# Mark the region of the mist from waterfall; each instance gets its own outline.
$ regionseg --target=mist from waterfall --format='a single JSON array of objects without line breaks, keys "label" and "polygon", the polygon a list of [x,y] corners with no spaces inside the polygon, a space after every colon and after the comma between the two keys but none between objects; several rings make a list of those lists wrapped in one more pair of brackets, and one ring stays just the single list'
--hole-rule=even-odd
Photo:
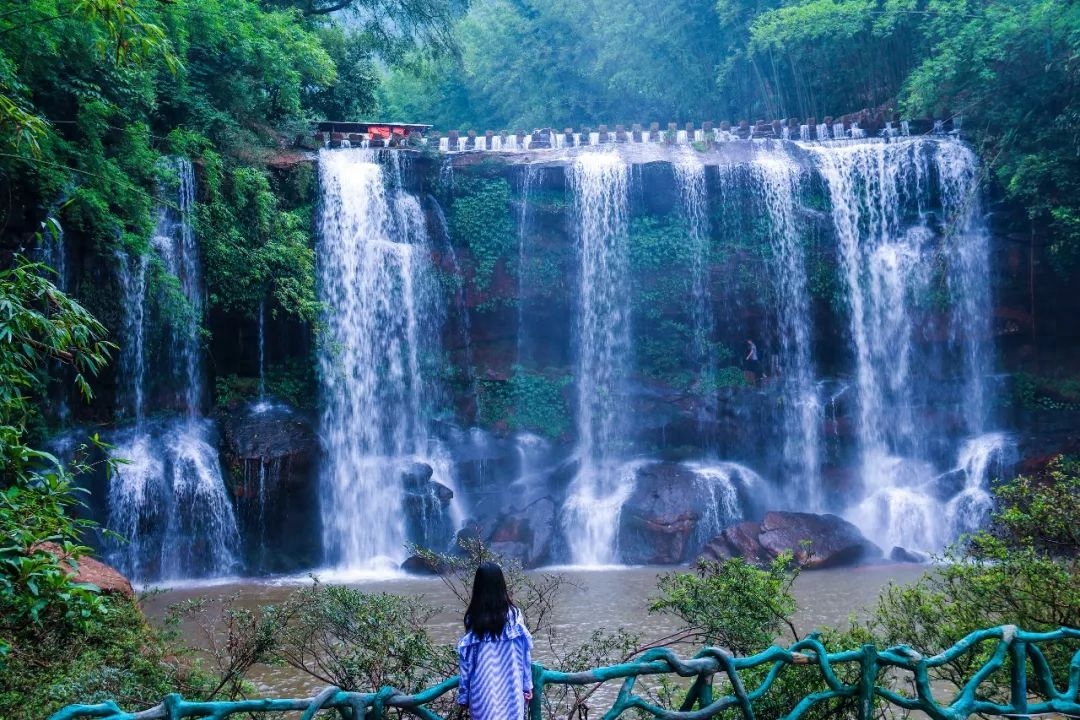
[{"label": "mist from waterfall", "polygon": [[628,216],[629,166],[617,153],[582,153],[567,170],[574,197],[574,209],[580,266],[577,319],[577,392],[578,470],[570,486],[562,522],[572,560],[580,565],[601,565],[617,562],[616,536],[620,509],[633,488],[634,467],[624,463],[626,449],[625,388],[631,368],[630,309],[626,279],[628,272]]}]

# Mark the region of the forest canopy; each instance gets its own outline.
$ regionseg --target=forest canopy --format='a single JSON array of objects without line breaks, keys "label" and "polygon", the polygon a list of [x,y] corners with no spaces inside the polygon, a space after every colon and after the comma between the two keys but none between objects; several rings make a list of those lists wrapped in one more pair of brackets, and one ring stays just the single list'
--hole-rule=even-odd
[{"label": "forest canopy", "polygon": [[1073,271],[1080,256],[1080,133],[1080,4],[1047,0],[717,0],[713,4],[676,0],[650,0],[624,5],[585,0],[551,3],[528,0],[479,0],[456,22],[461,54],[401,67],[388,67],[379,91],[386,114],[430,122],[441,128],[522,130],[656,122],[689,122],[823,118],[871,109],[908,118],[958,116],[1020,220],[1008,232],[1046,231],[1050,259],[1063,274]]}]

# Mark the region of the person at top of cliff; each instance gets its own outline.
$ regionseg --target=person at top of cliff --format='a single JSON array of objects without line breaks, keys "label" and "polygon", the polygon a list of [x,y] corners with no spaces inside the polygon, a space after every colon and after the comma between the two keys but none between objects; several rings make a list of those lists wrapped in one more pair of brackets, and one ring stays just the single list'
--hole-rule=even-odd
[{"label": "person at top of cliff", "polygon": [[531,665],[532,637],[525,625],[520,611],[511,600],[501,568],[496,563],[484,562],[476,570],[470,602],[464,617],[465,633],[458,642],[459,672],[458,704],[468,707],[472,720],[522,720],[526,701],[531,700],[533,688]]}]

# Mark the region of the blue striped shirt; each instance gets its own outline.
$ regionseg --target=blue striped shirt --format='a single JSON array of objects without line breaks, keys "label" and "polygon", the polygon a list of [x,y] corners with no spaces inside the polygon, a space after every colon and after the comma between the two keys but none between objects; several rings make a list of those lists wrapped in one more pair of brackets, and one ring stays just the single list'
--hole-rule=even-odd
[{"label": "blue striped shirt", "polygon": [[472,720],[522,720],[524,713],[524,693],[533,690],[531,667],[532,638],[519,611],[512,610],[502,634],[496,638],[479,639],[469,632],[462,637],[457,646],[459,659],[460,681],[458,692],[458,703],[469,707]]}]

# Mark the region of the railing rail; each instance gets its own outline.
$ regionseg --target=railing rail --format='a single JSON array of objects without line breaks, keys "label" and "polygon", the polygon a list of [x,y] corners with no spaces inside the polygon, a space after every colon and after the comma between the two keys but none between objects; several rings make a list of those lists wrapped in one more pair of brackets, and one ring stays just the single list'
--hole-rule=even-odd
[{"label": "railing rail", "polygon": [[[588,685],[623,678],[623,685],[603,720],[614,720],[628,710],[636,708],[660,720],[706,720],[728,709],[737,709],[745,720],[757,720],[753,703],[764,695],[785,668],[792,665],[817,665],[827,688],[804,697],[785,717],[795,720],[816,704],[833,699],[856,700],[859,718],[870,720],[876,698],[903,709],[922,711],[934,720],[963,720],[971,715],[1026,716],[1050,713],[1080,716],[1080,645],[1071,656],[1065,688],[1058,688],[1041,644],[1080,639],[1080,628],[1063,628],[1050,632],[1026,632],[1009,625],[975,631],[941,653],[927,658],[904,644],[879,651],[874,645],[829,654],[819,640],[812,636],[785,648],[774,646],[750,657],[736,657],[722,648],[708,647],[686,660],[667,648],[651,649],[633,662],[578,672],[562,672],[533,664],[534,694],[529,707],[530,720],[543,720],[545,686]],[[171,694],[155,707],[137,712],[125,712],[112,702],[93,705],[71,705],[54,714],[49,720],[96,718],[108,720],[179,720],[183,718],[207,718],[218,720],[240,713],[301,711],[301,720],[311,720],[319,710],[335,710],[345,720],[385,720],[387,709],[398,708],[426,720],[444,720],[428,705],[457,687],[457,676],[412,696],[387,686],[376,692],[347,692],[331,686],[312,698],[197,702]],[[997,643],[987,660],[955,694],[946,706],[934,699],[929,672],[996,639]],[[634,693],[635,682],[643,675],[672,674],[695,679],[678,710],[665,709]],[[1008,704],[979,698],[979,686],[1008,663],[1010,675],[1010,696]],[[915,690],[911,696],[877,684],[880,675],[891,668],[912,672]],[[768,671],[758,687],[748,691],[738,671],[769,665]],[[852,683],[845,683],[837,676],[835,665],[858,664],[860,673]],[[714,699],[714,675],[723,673],[730,683],[731,693]]]}]

